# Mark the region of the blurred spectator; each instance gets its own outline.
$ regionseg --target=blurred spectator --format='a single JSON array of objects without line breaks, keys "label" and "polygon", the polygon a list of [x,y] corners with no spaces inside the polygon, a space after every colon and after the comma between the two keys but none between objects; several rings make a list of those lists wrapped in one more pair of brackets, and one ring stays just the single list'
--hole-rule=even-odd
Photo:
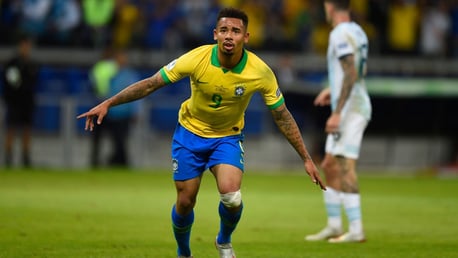
[{"label": "blurred spectator", "polygon": [[450,53],[453,57],[458,58],[458,0],[452,0],[450,6],[451,28],[449,38],[449,44],[448,48]]},{"label": "blurred spectator", "polygon": [[376,30],[375,40],[370,43],[371,47],[369,51],[375,54],[385,54],[387,51],[387,20],[388,6],[387,1],[383,0],[369,0],[368,9],[367,20],[373,25]]},{"label": "blurred spectator", "polygon": [[323,21],[314,25],[311,36],[311,43],[312,51],[319,54],[324,55],[325,55],[327,50],[328,36],[330,31],[330,27]]},{"label": "blurred spectator", "polygon": [[283,3],[283,17],[285,18],[286,36],[288,41],[296,43],[293,49],[302,50],[306,52],[310,50],[310,42],[311,34],[313,23],[313,12],[315,7],[315,1],[309,1],[303,0],[299,1],[293,0],[284,0]]},{"label": "blurred spectator", "polygon": [[[110,82],[118,70],[118,66],[113,57],[113,52],[111,48],[104,49],[103,57],[94,65],[90,71],[89,77],[91,81],[94,92],[99,101],[101,101],[105,98],[109,96],[110,86]],[[91,166],[95,167],[99,167],[101,162],[100,156],[101,148],[101,142],[102,138],[108,131],[108,125],[105,123],[95,127],[92,137],[91,146],[90,156],[91,160]]]},{"label": "blurred spectator", "polygon": [[280,58],[279,62],[277,66],[275,66],[275,72],[277,73],[278,81],[284,91],[288,91],[289,88],[293,87],[294,82],[297,80],[297,75],[292,63],[293,59],[291,54],[284,54],[280,56]]},{"label": "blurred spectator", "polygon": [[365,32],[367,36],[369,41],[369,45],[371,46],[371,51],[379,52],[380,47],[377,29],[368,18],[369,14],[369,0],[353,0],[349,3],[351,3],[352,19],[360,25]]},{"label": "blurred spectator", "polygon": [[[92,137],[91,154],[91,166],[98,167],[103,164],[107,164],[111,166],[128,166],[129,162],[127,148],[126,144],[131,125],[139,111],[139,102],[134,102],[118,106],[112,108],[106,118],[104,123],[95,127]],[[128,57],[125,51],[121,50],[112,51],[111,49],[107,49],[102,59],[95,64],[91,71],[91,79],[94,85],[96,95],[101,101],[103,98],[110,97],[121,90],[128,85],[139,80],[139,76],[128,64]],[[112,152],[106,162],[100,157],[101,153],[101,140],[106,133],[112,145]]]},{"label": "blurred spectator", "polygon": [[391,53],[396,54],[400,54],[411,55],[416,53],[418,39],[420,14],[416,0],[395,0],[389,5],[388,12],[388,45]]},{"label": "blurred spectator", "polygon": [[263,44],[257,47],[267,50],[291,50],[297,42],[289,41],[287,38],[295,33],[292,26],[288,28],[287,23],[287,18],[284,12],[285,10],[282,4],[277,5],[273,3],[274,4],[269,5],[265,5],[264,9],[265,9],[267,13],[265,17],[264,31],[265,35],[263,35]]},{"label": "blurred spectator", "polygon": [[185,44],[186,48],[193,48],[198,46],[202,44],[209,44],[213,43],[213,33],[209,33],[214,30],[214,24],[219,10],[219,6],[217,1],[213,0],[181,0],[177,3],[180,8],[180,13],[183,13],[183,24],[186,26],[183,28]]},{"label": "blurred spectator", "polygon": [[0,45],[9,45],[14,44],[14,40],[13,40],[17,33],[18,20],[19,16],[18,11],[18,3],[12,1],[4,0],[0,2],[0,35],[3,35],[0,38]]},{"label": "blurred spectator", "polygon": [[77,39],[75,34],[77,29],[81,22],[81,12],[79,3],[75,0],[53,0],[54,2],[52,7],[50,16],[49,21],[50,28],[51,44],[64,45],[71,45]]},{"label": "blurred spectator", "polygon": [[242,1],[243,0],[218,0],[219,4],[223,7],[239,7],[239,6]]},{"label": "blurred spectator", "polygon": [[17,1],[20,16],[19,21],[20,31],[23,33],[31,36],[40,41],[43,38],[48,26],[48,18],[52,5],[52,0],[23,0],[21,1]]},{"label": "blurred spectator", "polygon": [[164,2],[159,0],[152,0],[148,1],[144,1],[141,8],[145,14],[145,21],[146,27],[144,32],[145,34],[145,46],[149,48],[160,49],[164,49],[172,47],[181,48],[183,39],[178,35],[183,25],[179,23],[181,15],[176,5],[175,0],[167,1]]},{"label": "blurred spectator", "polygon": [[[100,49],[109,44],[115,47],[143,48],[175,51],[213,42],[212,33],[208,33],[208,29],[212,30],[213,24],[217,10],[222,6],[233,6],[244,9],[252,17],[249,25],[251,34],[249,47],[262,50],[314,52],[325,53],[329,29],[325,21],[320,1],[314,0],[173,0],[166,1],[156,0],[4,0],[0,2],[0,45],[12,45],[14,36],[24,32],[36,38],[39,46],[90,47]],[[422,51],[437,51],[431,49],[436,37],[427,37],[420,31],[424,28],[428,30],[440,24],[439,19],[446,19],[450,21],[450,29],[445,31],[447,53],[458,56],[458,0],[389,0],[351,0],[353,17],[367,32],[371,46],[371,52],[378,54],[413,54]],[[449,6],[449,12],[441,12],[442,18],[437,18],[437,8],[431,12],[432,5],[421,8],[424,2],[443,3]],[[423,23],[424,27],[420,27],[420,21],[425,19],[437,22]]]},{"label": "blurred spectator", "polygon": [[261,48],[265,42],[266,31],[264,25],[267,21],[267,18],[270,14],[266,8],[265,9],[266,2],[262,0],[246,0],[241,3],[240,9],[244,10],[250,19],[248,25],[248,29],[250,32],[250,39],[248,45],[249,47],[257,49]]},{"label": "blurred spectator", "polygon": [[423,12],[421,22],[421,34],[420,49],[422,54],[431,57],[445,57],[447,48],[448,33],[451,26],[450,16],[448,14],[448,6],[445,0],[439,0],[431,4],[426,5]]},{"label": "blurred spectator", "polygon": [[20,39],[18,46],[18,53],[11,59],[7,62],[2,73],[2,77],[4,88],[4,101],[6,105],[6,125],[5,158],[5,163],[7,167],[13,165],[13,147],[15,134],[22,132],[21,138],[22,142],[22,162],[23,166],[27,167],[31,166],[30,148],[31,144],[31,135],[33,120],[33,116],[35,108],[35,85],[37,81],[37,67],[30,58],[30,55],[33,45],[32,39],[25,37]]},{"label": "blurred spectator", "polygon": [[112,35],[112,23],[114,15],[115,5],[115,0],[82,0],[82,4],[83,16],[86,28],[84,37],[88,39],[89,45],[93,47],[100,48],[107,45],[111,41]]},{"label": "blurred spectator", "polygon": [[140,11],[137,5],[128,0],[117,0],[116,4],[115,15],[114,29],[113,36],[113,46],[116,48],[123,48],[130,47],[133,45],[137,45],[138,35],[142,33],[138,29],[144,29],[144,27],[140,26]]},{"label": "blurred spectator", "polygon": [[[137,116],[140,110],[139,107],[140,102],[138,101],[133,102],[111,108],[105,119],[105,124],[110,134],[113,150],[108,162],[109,166],[114,166],[129,167],[129,156],[127,144],[131,126],[137,119]],[[129,67],[127,52],[119,50],[115,54],[115,60],[118,68],[116,73],[110,81],[110,85],[108,95],[109,97],[113,96],[129,85],[139,80],[139,75],[133,69]]]}]

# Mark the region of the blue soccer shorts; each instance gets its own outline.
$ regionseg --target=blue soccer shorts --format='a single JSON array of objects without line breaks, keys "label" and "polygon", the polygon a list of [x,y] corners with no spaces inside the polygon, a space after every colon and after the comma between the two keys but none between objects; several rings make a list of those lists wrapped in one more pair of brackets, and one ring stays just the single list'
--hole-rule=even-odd
[{"label": "blue soccer shorts", "polygon": [[228,164],[239,168],[243,173],[244,169],[244,155],[243,142],[244,136],[241,134],[217,138],[207,138],[196,135],[179,124],[178,123],[173,136],[171,152],[172,159],[173,177],[175,181],[182,181],[194,178],[199,176],[208,169],[219,164]]}]

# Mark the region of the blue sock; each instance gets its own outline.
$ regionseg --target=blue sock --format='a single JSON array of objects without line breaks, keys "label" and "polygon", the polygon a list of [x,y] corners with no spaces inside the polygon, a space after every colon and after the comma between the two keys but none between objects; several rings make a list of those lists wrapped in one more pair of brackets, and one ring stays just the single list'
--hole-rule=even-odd
[{"label": "blue sock", "polygon": [[191,255],[190,244],[190,240],[191,230],[194,220],[194,213],[192,210],[187,216],[182,216],[177,213],[174,205],[172,209],[171,218],[172,216],[172,225],[174,234],[178,247],[178,255],[189,256]]},{"label": "blue sock", "polygon": [[217,241],[219,244],[230,243],[231,241],[231,236],[237,225],[241,217],[242,212],[243,208],[243,203],[241,204],[240,209],[240,210],[234,213],[232,213],[220,202],[219,206],[220,224],[220,230],[217,237]]}]

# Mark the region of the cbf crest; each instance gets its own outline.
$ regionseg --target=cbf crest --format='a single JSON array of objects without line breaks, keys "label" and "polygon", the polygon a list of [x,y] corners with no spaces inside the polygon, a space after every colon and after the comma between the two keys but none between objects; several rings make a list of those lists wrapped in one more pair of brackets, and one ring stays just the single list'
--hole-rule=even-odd
[{"label": "cbf crest", "polygon": [[240,97],[244,95],[246,88],[244,85],[238,85],[235,87],[234,94],[236,97]]}]

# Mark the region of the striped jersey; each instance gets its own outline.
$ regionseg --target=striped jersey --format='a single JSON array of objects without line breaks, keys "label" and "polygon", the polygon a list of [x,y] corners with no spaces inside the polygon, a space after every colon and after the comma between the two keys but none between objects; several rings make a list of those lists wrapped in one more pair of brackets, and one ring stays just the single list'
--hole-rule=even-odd
[{"label": "striped jersey", "polygon": [[366,88],[364,78],[366,74],[366,70],[368,54],[368,40],[366,35],[362,28],[357,24],[353,22],[344,22],[337,25],[330,33],[327,54],[328,76],[331,94],[331,107],[334,111],[338,102],[342,86],[344,75],[340,62],[340,58],[353,53],[356,68],[358,73],[358,78],[341,113],[352,112],[359,113],[369,120],[372,112],[370,99]]}]

